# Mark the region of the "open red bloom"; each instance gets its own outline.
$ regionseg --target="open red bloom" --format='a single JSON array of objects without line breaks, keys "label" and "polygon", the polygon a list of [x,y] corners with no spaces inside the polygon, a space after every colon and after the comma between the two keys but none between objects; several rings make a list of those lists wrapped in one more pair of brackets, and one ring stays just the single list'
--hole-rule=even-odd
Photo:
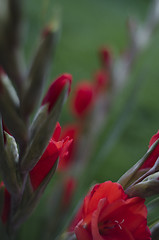
[{"label": "open red bloom", "polygon": [[80,218],[78,215],[78,222],[74,230],[78,240],[150,240],[150,232],[147,226],[147,219],[146,221],[147,214],[147,210],[144,204],[144,199],[138,197],[130,198],[125,194],[123,189],[121,185],[117,183],[113,183],[110,181],[95,185],[85,198],[81,209],[80,210],[81,214]]},{"label": "open red bloom", "polygon": [[[154,150],[152,152],[141,167],[140,168],[140,169],[144,169],[153,167],[153,165],[154,165],[156,161],[159,156],[159,143],[158,143]],[[159,131],[154,135],[153,135],[149,143],[149,148],[154,144],[157,139],[159,139]]]},{"label": "open red bloom", "polygon": [[69,93],[71,88],[72,76],[69,74],[63,74],[52,83],[49,89],[42,102],[42,105],[44,105],[48,103],[49,104],[48,111],[50,112],[51,110],[54,106],[58,98],[62,92],[62,91],[67,84],[68,84],[68,93]]},{"label": "open red bloom", "polygon": [[50,171],[54,165],[60,155],[60,154],[64,154],[63,150],[64,151],[68,152],[68,148],[71,140],[69,140],[69,138],[58,141],[60,137],[61,129],[60,125],[61,124],[57,123],[54,133],[45,151],[42,156],[39,160],[37,164],[35,166],[30,172],[30,178],[33,189],[36,190],[41,183]]},{"label": "open red bloom", "polygon": [[62,130],[61,139],[64,139],[68,137],[71,139],[72,139],[72,141],[68,147],[68,153],[64,155],[61,154],[60,157],[59,161],[58,170],[63,171],[61,170],[65,170],[68,166],[69,167],[72,162],[76,146],[77,141],[77,137],[79,133],[80,129],[79,131],[79,126],[75,124],[69,124],[71,125],[66,125]]},{"label": "open red bloom", "polygon": [[94,101],[94,87],[91,83],[84,81],[86,82],[80,82],[77,86],[75,90],[75,92],[72,107],[72,112],[78,117],[84,117],[89,111]]}]

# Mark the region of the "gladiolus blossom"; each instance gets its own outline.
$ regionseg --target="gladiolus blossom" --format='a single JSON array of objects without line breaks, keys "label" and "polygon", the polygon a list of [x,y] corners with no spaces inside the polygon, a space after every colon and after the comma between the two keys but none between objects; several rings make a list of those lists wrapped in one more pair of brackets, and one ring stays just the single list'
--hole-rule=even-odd
[{"label": "gladiolus blossom", "polygon": [[74,229],[76,236],[78,240],[150,240],[150,232],[147,226],[147,219],[146,221],[147,214],[147,210],[144,204],[144,199],[137,197],[129,198],[125,193],[121,185],[117,183],[113,183],[110,181],[100,184],[96,184],[88,194],[85,198],[82,207],[79,212],[80,212],[80,218],[78,214],[78,223],[76,223],[76,227]]}]

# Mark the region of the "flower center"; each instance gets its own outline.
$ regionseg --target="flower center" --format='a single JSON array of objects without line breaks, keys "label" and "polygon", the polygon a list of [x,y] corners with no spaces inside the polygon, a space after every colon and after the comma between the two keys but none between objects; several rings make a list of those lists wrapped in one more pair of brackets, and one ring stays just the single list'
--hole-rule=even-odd
[{"label": "flower center", "polygon": [[113,229],[118,228],[121,230],[123,229],[122,226],[123,222],[124,224],[124,218],[123,220],[119,222],[118,220],[109,220],[102,222],[98,224],[100,234],[102,235],[106,235],[109,231]]}]

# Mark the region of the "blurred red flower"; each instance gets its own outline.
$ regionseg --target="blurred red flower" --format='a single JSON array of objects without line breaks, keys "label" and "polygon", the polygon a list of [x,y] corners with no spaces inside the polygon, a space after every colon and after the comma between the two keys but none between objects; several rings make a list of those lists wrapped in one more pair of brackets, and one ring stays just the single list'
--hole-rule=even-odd
[{"label": "blurred red flower", "polygon": [[75,178],[71,177],[67,177],[64,182],[64,188],[62,200],[62,206],[63,210],[67,209],[70,205],[75,191],[77,184],[77,180],[76,182]]},{"label": "blurred red flower", "polygon": [[[159,156],[159,143],[158,143],[154,150],[152,152],[141,167],[140,168],[140,169],[144,169],[153,167],[153,165],[154,165],[156,161]],[[150,140],[149,144],[149,148],[155,143],[158,138],[159,140],[159,130],[155,135],[154,134]]]},{"label": "blurred red flower", "polygon": [[81,118],[87,115],[87,114],[91,108],[92,105],[94,101],[94,95],[95,97],[94,91],[94,87],[90,82],[84,81],[85,82],[80,82],[76,87],[73,100],[72,101],[72,111],[74,115],[80,118]]},{"label": "blurred red flower", "polygon": [[95,92],[98,93],[102,92],[106,90],[107,90],[107,89],[109,85],[109,74],[102,70],[98,70],[95,74],[94,76],[95,82]]},{"label": "blurred red flower", "polygon": [[141,240],[150,240],[150,232],[147,226],[147,210],[144,204],[144,199],[138,197],[128,198],[120,184],[109,181],[94,186],[85,198],[82,207],[79,212],[77,220],[79,221],[74,229],[76,236],[78,240]]}]

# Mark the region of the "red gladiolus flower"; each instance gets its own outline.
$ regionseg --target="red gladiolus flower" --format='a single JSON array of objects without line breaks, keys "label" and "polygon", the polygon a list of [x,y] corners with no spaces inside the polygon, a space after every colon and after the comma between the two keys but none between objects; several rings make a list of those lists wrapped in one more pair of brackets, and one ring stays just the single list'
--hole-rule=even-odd
[{"label": "red gladiolus flower", "polygon": [[66,179],[64,183],[64,188],[63,197],[62,206],[64,209],[68,208],[71,202],[74,192],[76,188],[76,180],[72,177],[70,177]]},{"label": "red gladiolus flower", "polygon": [[92,84],[88,82],[82,82],[78,84],[75,90],[74,98],[73,100],[72,111],[76,116],[81,118],[85,116],[89,111],[90,110],[92,105],[94,101],[94,88]]},{"label": "red gladiolus flower", "polygon": [[147,219],[146,221],[147,214],[147,210],[144,204],[144,199],[138,197],[130,198],[125,194],[123,189],[121,185],[117,183],[113,183],[110,181],[95,185],[85,198],[82,206],[80,220],[77,224],[74,230],[78,240],[150,240],[150,232],[147,226]]},{"label": "red gladiolus flower", "polygon": [[45,151],[40,159],[33,169],[30,172],[30,178],[32,186],[34,190],[35,191],[42,182],[47,175],[50,171],[54,165],[60,155],[60,154],[64,154],[64,150],[66,153],[68,150],[69,145],[72,140],[67,139],[69,138],[59,141],[58,141],[60,136],[61,128],[59,123],[57,123],[54,133]]},{"label": "red gladiolus flower", "polygon": [[[153,165],[154,165],[156,161],[159,156],[159,144],[157,144],[157,145],[153,151],[149,156],[142,166],[141,165],[140,169],[144,169],[153,167]],[[149,149],[153,144],[159,137],[159,131],[154,135],[153,135],[149,143]]]},{"label": "red gladiolus flower", "polygon": [[69,74],[63,74],[52,83],[49,89],[42,102],[42,105],[44,105],[48,103],[49,104],[48,111],[50,112],[51,110],[54,106],[58,98],[62,92],[62,91],[67,84],[68,84],[68,93],[70,92],[71,88],[72,76]]},{"label": "red gladiolus flower", "polygon": [[70,166],[72,162],[76,146],[77,138],[78,134],[79,136],[79,130],[80,132],[79,126],[75,124],[70,124],[72,125],[66,125],[62,130],[61,139],[64,139],[68,137],[71,139],[72,139],[72,141],[68,147],[68,154],[63,155],[61,154],[60,156],[58,168],[59,171],[63,171],[64,170]]},{"label": "red gladiolus flower", "polygon": [[97,93],[103,91],[107,89],[109,84],[109,78],[108,74],[104,71],[102,70],[100,70],[96,72],[94,77],[95,79],[95,90]]},{"label": "red gladiolus flower", "polygon": [[0,183],[0,188],[4,188],[4,202],[2,211],[1,216],[1,218],[4,225],[7,221],[9,216],[10,210],[11,198],[10,194],[5,187],[3,182]]}]

